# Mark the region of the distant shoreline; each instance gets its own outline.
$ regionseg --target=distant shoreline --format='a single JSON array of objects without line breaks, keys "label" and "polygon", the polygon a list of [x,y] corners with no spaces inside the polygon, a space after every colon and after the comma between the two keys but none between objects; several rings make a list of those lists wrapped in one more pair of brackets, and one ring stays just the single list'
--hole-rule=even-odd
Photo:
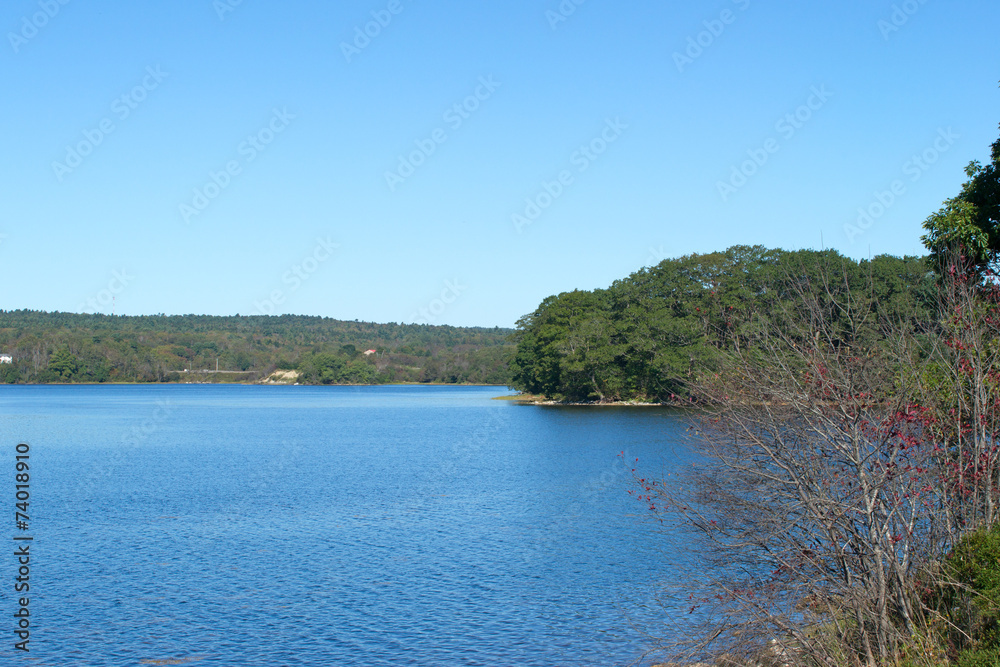
[{"label": "distant shoreline", "polygon": [[247,382],[209,382],[172,381],[168,382],[91,382],[49,383],[27,382],[4,384],[0,384],[0,387],[25,386],[168,386],[185,386],[189,385],[212,386],[267,386],[272,387],[279,386],[290,387],[294,386],[305,387],[371,387],[394,386],[429,386],[452,387],[502,387],[506,389],[506,385],[498,384],[423,382],[405,382],[370,384],[307,384]]}]

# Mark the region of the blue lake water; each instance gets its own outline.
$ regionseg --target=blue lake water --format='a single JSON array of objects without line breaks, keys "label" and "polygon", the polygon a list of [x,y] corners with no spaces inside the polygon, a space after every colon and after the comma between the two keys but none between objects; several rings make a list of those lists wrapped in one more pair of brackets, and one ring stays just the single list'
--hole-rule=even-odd
[{"label": "blue lake water", "polygon": [[642,505],[628,495],[630,472],[617,455],[670,463],[684,428],[676,413],[660,408],[588,408],[521,406],[491,399],[506,392],[498,387],[279,387],[169,386],[0,386],[0,478],[10,522],[3,553],[13,554],[14,450],[18,441],[31,444],[31,619],[30,660],[13,650],[15,557],[1,558],[0,663],[54,665],[547,665],[629,665],[653,645],[642,629],[666,611],[651,602],[675,575],[663,537],[655,533]]}]

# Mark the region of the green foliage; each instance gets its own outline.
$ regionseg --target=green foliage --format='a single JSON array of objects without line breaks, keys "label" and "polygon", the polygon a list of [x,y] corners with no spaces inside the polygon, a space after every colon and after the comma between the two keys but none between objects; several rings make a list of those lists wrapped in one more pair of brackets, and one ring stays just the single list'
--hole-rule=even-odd
[{"label": "green foliage", "polygon": [[1000,667],[1000,650],[992,649],[967,650],[960,655],[955,663],[956,667]]},{"label": "green foliage", "polygon": [[11,364],[0,364],[0,384],[13,384],[19,382],[21,375],[18,366]]},{"label": "green foliage", "polygon": [[373,384],[378,383],[378,377],[375,365],[348,350],[341,349],[336,352],[327,352],[310,355],[299,364],[300,380],[308,384]]},{"label": "green foliage", "polygon": [[947,560],[946,571],[961,588],[958,596],[966,599],[969,604],[959,604],[956,600],[953,608],[961,611],[961,618],[955,619],[977,639],[977,649],[991,649],[995,655],[1000,654],[1000,524],[996,524],[990,531],[980,531],[966,536],[961,540]]},{"label": "green foliage", "polygon": [[[324,318],[295,316],[265,317],[154,316],[116,317],[20,310],[0,312],[0,345],[5,353],[13,353],[19,363],[0,365],[0,383],[105,382],[242,382],[258,380],[278,369],[303,371],[298,382],[373,384],[392,382],[422,382],[506,384],[508,359],[514,348],[506,340],[511,330],[346,322]],[[365,356],[361,350],[378,349],[377,355]]]},{"label": "green foliage", "polygon": [[924,644],[936,646],[950,654],[952,659],[950,663],[943,659],[934,664],[951,664],[960,667],[1000,667],[1000,523],[987,530],[976,531],[963,536],[941,565],[939,573],[934,574],[918,587],[924,591],[924,604],[931,612],[933,633]]},{"label": "green foliage", "polygon": [[950,248],[960,248],[973,263],[981,268],[997,261],[1000,256],[1000,138],[991,145],[991,161],[985,166],[974,160],[966,168],[967,179],[958,195],[945,201],[941,209],[927,218],[923,225],[927,233],[921,238],[936,260]]},{"label": "green foliage", "polygon": [[512,368],[514,385],[533,393],[541,393],[574,399],[600,398],[614,390],[619,379],[607,371],[608,364],[614,357],[616,351],[613,346],[614,330],[610,327],[604,293],[575,291],[546,299],[536,312],[519,320],[519,330],[515,337],[518,347]]},{"label": "green foliage", "polygon": [[52,352],[47,369],[57,374],[62,381],[69,381],[76,372],[78,368],[77,358],[69,351],[68,346],[64,346]]},{"label": "green foliage", "polygon": [[[754,246],[735,246],[725,251],[666,260],[654,267],[645,268],[603,290],[570,292],[546,298],[534,312],[520,319],[512,339],[516,346],[510,368],[511,386],[526,392],[575,401],[623,400],[628,399],[665,401],[687,396],[689,376],[695,368],[711,368],[720,351],[746,348],[757,332],[782,308],[795,308],[802,290],[811,290],[820,303],[822,315],[841,336],[835,344],[873,343],[878,337],[878,324],[870,311],[846,312],[839,306],[850,292],[868,303],[879,303],[879,316],[931,326],[935,284],[927,264],[922,258],[881,256],[857,263],[831,250],[790,252]],[[847,333],[858,331],[853,318],[868,318],[859,329],[865,340],[855,340]]]},{"label": "green foliage", "polygon": [[35,375],[35,381],[38,383],[48,384],[57,383],[64,381],[60,373],[51,369],[46,369],[39,372]]}]

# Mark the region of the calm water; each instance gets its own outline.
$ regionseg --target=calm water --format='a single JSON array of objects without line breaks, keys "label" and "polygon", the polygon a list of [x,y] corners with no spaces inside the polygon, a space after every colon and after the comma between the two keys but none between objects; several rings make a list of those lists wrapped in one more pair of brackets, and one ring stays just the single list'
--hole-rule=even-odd
[{"label": "calm water", "polygon": [[[76,387],[0,387],[0,436],[2,440],[0,491],[13,522],[14,445],[21,440],[31,444],[31,643],[30,664],[37,665],[626,665],[640,656],[650,643],[637,628],[664,612],[649,602],[674,573],[641,506],[627,494],[629,476],[616,455],[668,461],[682,424],[664,409],[587,409],[528,407],[489,399],[506,392],[496,388],[396,387],[80,386]],[[13,661],[12,584],[1,585],[0,662]],[[12,555],[0,560],[0,579],[10,583],[16,568]]]}]

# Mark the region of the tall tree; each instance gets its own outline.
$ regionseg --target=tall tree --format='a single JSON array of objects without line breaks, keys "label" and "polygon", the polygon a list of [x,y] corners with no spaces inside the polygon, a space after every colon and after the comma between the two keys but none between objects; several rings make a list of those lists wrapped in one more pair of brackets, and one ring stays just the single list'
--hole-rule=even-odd
[{"label": "tall tree", "polygon": [[78,367],[78,363],[76,357],[72,354],[67,346],[62,346],[53,352],[48,363],[48,369],[57,373],[65,381],[69,381],[77,371]]},{"label": "tall tree", "polygon": [[940,261],[943,252],[950,248],[959,248],[980,269],[997,262],[1000,257],[1000,138],[991,145],[991,160],[986,166],[974,160],[967,166],[965,172],[968,178],[958,195],[945,201],[941,209],[927,218],[923,226],[927,232],[922,239],[934,257]]}]

